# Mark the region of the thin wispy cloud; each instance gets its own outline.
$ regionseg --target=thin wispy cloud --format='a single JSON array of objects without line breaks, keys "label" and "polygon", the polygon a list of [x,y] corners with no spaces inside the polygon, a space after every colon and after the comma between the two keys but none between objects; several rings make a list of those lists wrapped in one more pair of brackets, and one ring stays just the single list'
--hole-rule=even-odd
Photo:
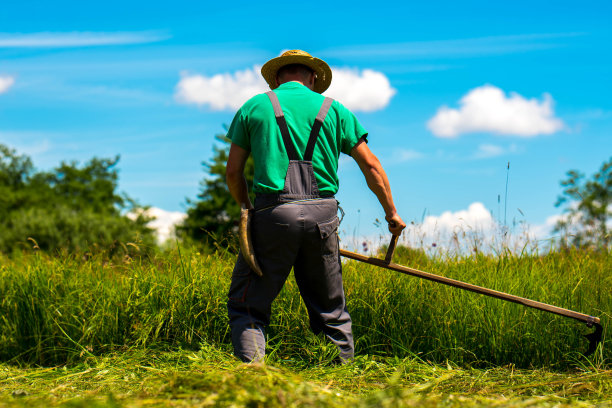
[{"label": "thin wispy cloud", "polygon": [[15,78],[12,76],[7,76],[9,75],[1,76],[0,74],[0,94],[1,94],[7,91],[15,82]]},{"label": "thin wispy cloud", "polygon": [[504,149],[500,146],[488,144],[484,144],[479,146],[477,151],[474,156],[476,158],[491,158],[500,156],[504,153]]},{"label": "thin wispy cloud", "polygon": [[458,109],[450,108],[446,106],[440,107],[435,115],[427,123],[427,128],[436,136],[443,138],[454,138],[466,133],[483,132],[489,132],[502,135],[511,135],[521,137],[533,137],[539,135],[554,133],[564,128],[564,123],[559,119],[555,117],[552,97],[548,94],[544,94],[541,102],[534,98],[528,99],[512,91],[508,97],[503,90],[491,85],[484,85],[470,91],[460,99]]},{"label": "thin wispy cloud", "polygon": [[426,155],[418,151],[411,149],[407,149],[399,148],[394,151],[392,156],[390,162],[396,163],[400,163],[417,160],[422,158]]},{"label": "thin wispy cloud", "polygon": [[5,145],[12,149],[16,150],[18,154],[24,154],[28,156],[39,156],[50,151],[53,146],[49,140],[49,134],[43,132],[27,131],[6,131],[0,130],[0,143]]},{"label": "thin wispy cloud", "polygon": [[323,57],[352,57],[356,58],[367,57],[390,58],[394,59],[410,57],[418,58],[429,57],[458,57],[506,54],[562,47],[565,44],[557,40],[583,36],[587,33],[545,33],[543,34],[529,34],[498,36],[492,36],[463,39],[419,41],[411,42],[369,44],[331,48],[320,52]]},{"label": "thin wispy cloud", "polygon": [[163,105],[168,103],[168,94],[163,91],[154,90],[138,84],[128,83],[124,81],[118,82],[112,79],[100,78],[90,71],[80,78],[75,75],[71,77],[52,76],[48,72],[46,76],[24,75],[20,76],[19,87],[22,94],[29,95],[36,95],[37,101],[52,101],[52,103],[67,102],[76,102],[100,106],[106,105],[116,107],[121,106],[154,105]]},{"label": "thin wispy cloud", "polygon": [[595,108],[593,109],[589,109],[582,111],[567,114],[566,117],[568,120],[579,121],[605,120],[612,118],[612,110],[606,110],[599,108]]},{"label": "thin wispy cloud", "polygon": [[23,154],[30,156],[36,156],[41,154],[46,153],[50,150],[52,146],[49,140],[46,139],[38,142],[27,143],[29,144],[23,144],[16,146],[17,151]]},{"label": "thin wispy cloud", "polygon": [[60,98],[66,100],[80,101],[97,105],[110,104],[116,106],[135,106],[149,104],[162,104],[167,103],[167,94],[150,90],[134,88],[124,88],[117,86],[110,86],[106,84],[78,85],[67,83],[59,83],[46,86],[46,90],[53,93],[55,98]]},{"label": "thin wispy cloud", "polygon": [[157,42],[170,38],[168,34],[155,31],[142,31],[138,32],[48,32],[26,33],[0,33],[0,48],[60,48],[83,47],[139,44]]},{"label": "thin wispy cloud", "polygon": [[[183,72],[175,90],[175,100],[180,103],[204,106],[212,110],[236,110],[252,96],[270,90],[260,73],[260,67],[254,66],[253,68],[231,73],[224,73],[208,76]],[[350,109],[356,111],[374,111],[384,109],[390,102],[396,91],[390,84],[389,80],[383,73],[371,70],[362,70],[343,68],[333,68],[333,78],[331,87],[325,94],[337,100]]]},{"label": "thin wispy cloud", "polygon": [[473,158],[478,159],[485,159],[498,157],[504,155],[517,153],[519,150],[515,144],[511,144],[510,146],[506,147],[490,144],[480,144],[478,148],[473,157]]}]

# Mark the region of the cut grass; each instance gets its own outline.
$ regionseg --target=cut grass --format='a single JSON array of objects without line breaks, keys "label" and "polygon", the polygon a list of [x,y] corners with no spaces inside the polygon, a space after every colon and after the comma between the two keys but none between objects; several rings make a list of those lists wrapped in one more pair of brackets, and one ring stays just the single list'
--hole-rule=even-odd
[{"label": "cut grass", "polygon": [[438,365],[423,362],[416,358],[387,358],[360,356],[351,365],[333,366],[330,360],[297,370],[294,364],[281,361],[250,365],[240,363],[228,353],[208,344],[198,352],[182,351],[166,352],[138,349],[96,357],[88,357],[76,365],[39,368],[19,368],[6,364],[0,365],[0,407],[27,406],[114,407],[167,406],[224,406],[279,407],[293,406],[340,407],[469,406],[611,406],[612,372],[591,367],[560,373],[543,370],[522,370],[511,367],[500,367],[489,369],[461,369],[450,364]]}]

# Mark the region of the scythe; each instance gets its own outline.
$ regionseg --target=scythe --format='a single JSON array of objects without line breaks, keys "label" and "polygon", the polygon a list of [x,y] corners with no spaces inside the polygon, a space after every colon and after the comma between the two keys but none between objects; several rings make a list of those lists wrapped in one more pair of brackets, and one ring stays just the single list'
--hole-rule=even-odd
[{"label": "scythe", "polygon": [[340,249],[340,255],[348,258],[405,274],[414,276],[450,286],[496,298],[503,300],[521,304],[525,306],[567,317],[586,323],[587,327],[595,327],[595,331],[584,336],[589,340],[589,347],[585,355],[591,355],[596,349],[598,344],[601,342],[603,329],[601,325],[598,317],[591,316],[574,311],[532,300],[497,291],[452,279],[426,272],[393,263],[391,262],[398,237],[399,236],[393,235],[384,260],[379,258],[371,257]]}]

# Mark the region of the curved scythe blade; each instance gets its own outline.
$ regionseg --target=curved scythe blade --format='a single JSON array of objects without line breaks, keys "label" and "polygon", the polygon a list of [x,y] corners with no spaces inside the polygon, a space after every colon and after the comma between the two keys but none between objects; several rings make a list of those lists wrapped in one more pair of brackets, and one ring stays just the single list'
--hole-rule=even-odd
[{"label": "curved scythe blade", "polygon": [[241,214],[239,226],[239,244],[242,255],[249,266],[258,276],[263,276],[263,272],[256,259],[251,237],[251,220],[253,211],[242,207],[241,210]]},{"label": "curved scythe blade", "polygon": [[594,353],[602,339],[602,335],[603,329],[600,323],[594,323],[590,325],[588,323],[587,326],[590,327],[595,326],[595,331],[584,336],[589,340],[589,347],[584,356],[588,356]]}]

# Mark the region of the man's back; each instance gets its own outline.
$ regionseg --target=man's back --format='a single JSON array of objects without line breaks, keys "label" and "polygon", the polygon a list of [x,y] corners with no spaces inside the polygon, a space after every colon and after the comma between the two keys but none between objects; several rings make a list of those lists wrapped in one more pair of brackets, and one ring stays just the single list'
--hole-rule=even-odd
[{"label": "man's back", "polygon": [[[228,135],[232,142],[252,153],[255,163],[254,193],[277,193],[283,190],[289,160],[275,116],[271,101],[266,94],[260,94],[247,101],[240,110],[232,123]],[[334,101],[325,119],[314,148],[312,160],[316,181],[322,195],[334,195],[338,190],[339,183],[337,175],[338,159],[341,152],[348,154],[366,132],[351,112],[338,102]],[[299,159],[303,158],[314,121],[325,97],[296,82],[287,82],[276,88],[275,92],[278,98],[285,117],[291,138]]]}]

